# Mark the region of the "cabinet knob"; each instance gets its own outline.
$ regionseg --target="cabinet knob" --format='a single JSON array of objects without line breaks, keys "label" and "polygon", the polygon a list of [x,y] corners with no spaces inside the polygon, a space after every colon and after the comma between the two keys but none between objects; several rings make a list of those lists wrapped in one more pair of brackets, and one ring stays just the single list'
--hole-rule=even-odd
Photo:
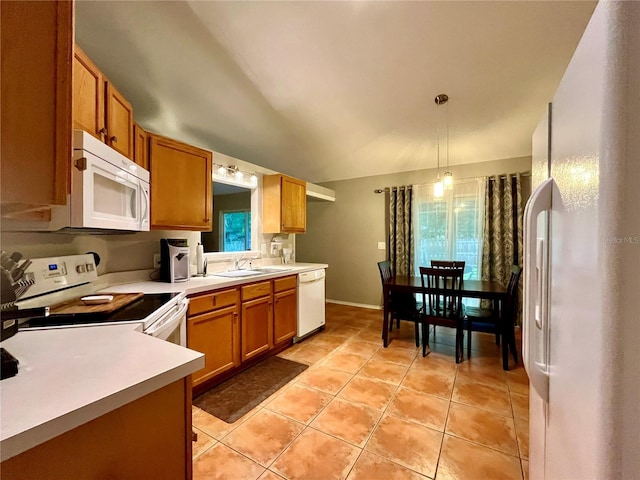
[{"label": "cabinet knob", "polygon": [[108,132],[106,128],[103,127],[103,128],[98,131],[99,134],[104,135],[106,136]]},{"label": "cabinet knob", "polygon": [[110,141],[113,142],[117,142],[118,140],[116,136],[112,136],[111,138],[110,136]]}]

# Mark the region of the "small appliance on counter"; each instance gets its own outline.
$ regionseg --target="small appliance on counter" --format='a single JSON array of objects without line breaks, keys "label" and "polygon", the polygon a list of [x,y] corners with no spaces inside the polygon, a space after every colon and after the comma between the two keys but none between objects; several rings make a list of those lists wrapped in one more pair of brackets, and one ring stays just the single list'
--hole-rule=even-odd
[{"label": "small appliance on counter", "polygon": [[190,277],[190,263],[189,256],[190,250],[186,239],[160,239],[160,250],[161,261],[160,272],[160,281],[174,283],[187,281]]}]

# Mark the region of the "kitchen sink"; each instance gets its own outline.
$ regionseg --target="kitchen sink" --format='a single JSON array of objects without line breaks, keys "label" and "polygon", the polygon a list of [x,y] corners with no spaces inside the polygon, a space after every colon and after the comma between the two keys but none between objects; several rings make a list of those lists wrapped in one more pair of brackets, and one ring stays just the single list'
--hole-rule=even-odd
[{"label": "kitchen sink", "polygon": [[241,270],[233,270],[221,272],[214,272],[209,275],[231,278],[238,278],[254,276],[263,275],[282,272],[290,270],[290,268],[261,268]]},{"label": "kitchen sink", "polygon": [[254,276],[262,274],[256,270],[231,270],[233,271],[215,272],[209,275],[216,276],[233,278]]},{"label": "kitchen sink", "polygon": [[257,271],[262,273],[265,274],[276,273],[283,272],[291,270],[291,268],[279,268],[275,267],[269,268],[270,267],[265,267],[263,268],[257,268],[253,269],[253,271]]}]

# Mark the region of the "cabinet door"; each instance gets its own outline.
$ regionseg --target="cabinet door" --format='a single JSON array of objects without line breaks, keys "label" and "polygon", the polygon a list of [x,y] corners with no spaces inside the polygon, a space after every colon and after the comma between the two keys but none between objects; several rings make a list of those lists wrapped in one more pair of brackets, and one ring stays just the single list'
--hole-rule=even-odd
[{"label": "cabinet door", "polygon": [[272,301],[270,296],[267,296],[242,303],[242,362],[255,356],[272,348],[273,344]]},{"label": "cabinet door", "polygon": [[302,181],[289,177],[283,176],[281,185],[282,199],[281,211],[282,213],[282,232],[303,233],[306,231],[306,183]]},{"label": "cabinet door", "polygon": [[136,123],[134,123],[134,162],[143,168],[149,171],[148,150],[148,139],[147,132],[141,127]]},{"label": "cabinet door", "polygon": [[210,231],[212,227],[212,153],[208,151],[153,134],[149,134],[149,159],[151,178],[151,226],[155,229],[173,229]]},{"label": "cabinet door", "polygon": [[187,344],[189,348],[205,354],[205,367],[192,375],[194,387],[207,380],[240,364],[240,354],[239,345],[240,333],[237,307],[233,306],[188,318]]},{"label": "cabinet door", "polygon": [[294,289],[276,293],[274,295],[274,344],[278,344],[290,339],[295,336],[297,329],[297,291]]},{"label": "cabinet door", "polygon": [[268,175],[263,177],[263,233],[304,233],[306,229],[306,182],[290,177],[278,175]]},{"label": "cabinet door", "polygon": [[107,134],[105,142],[117,151],[128,158],[133,160],[133,111],[131,105],[110,82],[106,82],[105,95]]},{"label": "cabinet door", "polygon": [[74,48],[73,71],[73,122],[74,128],[86,131],[103,141],[105,140],[105,114],[104,79],[102,73],[77,44]]},{"label": "cabinet door", "polygon": [[72,151],[71,133],[72,117],[71,96],[73,41],[73,4],[69,2],[11,2],[1,1],[0,5],[1,117],[0,123],[1,151],[1,198],[5,214],[5,204],[44,205],[64,205],[67,199],[69,170]]}]

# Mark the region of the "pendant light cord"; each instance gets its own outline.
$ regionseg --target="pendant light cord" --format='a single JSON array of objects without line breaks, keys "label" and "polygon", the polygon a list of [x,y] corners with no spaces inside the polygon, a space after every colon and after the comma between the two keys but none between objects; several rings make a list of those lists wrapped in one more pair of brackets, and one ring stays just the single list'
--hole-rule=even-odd
[{"label": "pendant light cord", "polygon": [[446,120],[447,118],[446,125],[446,134],[447,154],[447,158],[446,171],[449,172],[449,114],[448,109],[449,105],[447,101],[446,106]]}]

